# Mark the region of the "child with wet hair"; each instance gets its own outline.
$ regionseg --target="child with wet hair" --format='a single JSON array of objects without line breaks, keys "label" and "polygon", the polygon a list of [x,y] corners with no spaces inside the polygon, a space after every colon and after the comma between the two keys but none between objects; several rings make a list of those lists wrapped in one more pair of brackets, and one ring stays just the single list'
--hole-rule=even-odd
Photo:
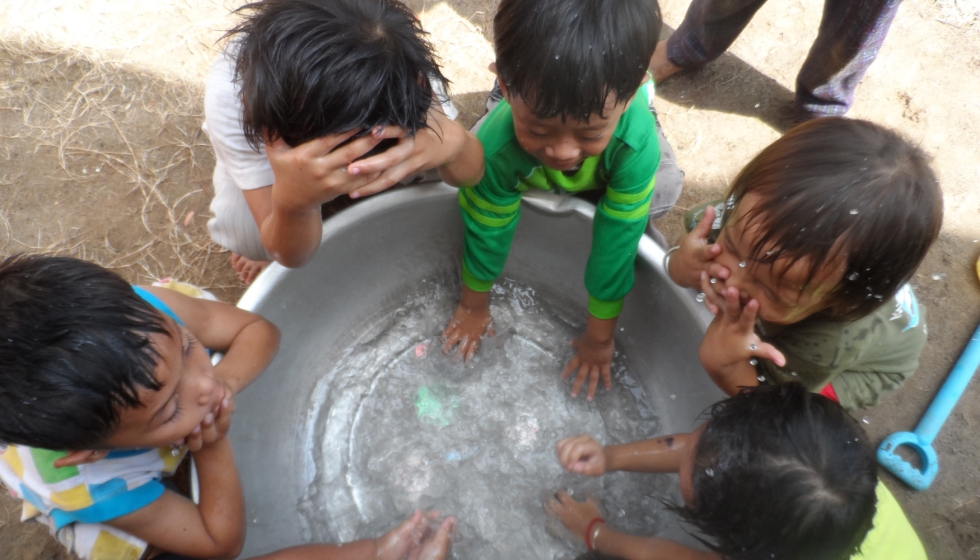
[{"label": "child with wet hair", "polygon": [[[43,522],[70,553],[86,560],[139,558],[149,549],[202,558],[235,558],[245,540],[244,498],[228,433],[237,394],[266,369],[278,350],[279,329],[261,317],[228,304],[193,298],[166,288],[132,286],[116,274],[93,263],[65,257],[19,255],[0,262],[0,483],[24,503],[22,518]],[[160,479],[173,474],[188,453],[194,457],[201,489],[198,504],[166,487]],[[207,348],[225,352],[223,360],[213,366]]]},{"label": "child with wet hair", "polygon": [[876,404],[882,394],[898,387],[915,372],[926,337],[925,315],[908,283],[938,235],[944,210],[941,189],[924,153],[896,133],[866,121],[825,117],[800,125],[763,150],[737,176],[725,201],[696,207],[686,216],[689,233],[665,256],[665,268],[677,284],[702,290],[701,298],[715,315],[699,350],[703,366],[719,386],[730,395],[747,386],[794,381],[839,400],[848,409]]},{"label": "child with wet hair", "polygon": [[572,343],[577,352],[564,369],[563,377],[574,376],[573,397],[586,387],[587,399],[592,400],[600,381],[610,389],[615,326],[626,297],[635,283],[634,265],[640,240],[652,215],[666,213],[680,195],[681,180],[675,173],[673,184],[658,183],[662,152],[657,123],[650,109],[654,92],[646,70],[661,28],[661,12],[655,0],[502,0],[494,20],[495,63],[490,68],[497,76],[503,99],[488,115],[477,133],[485,149],[485,167],[476,186],[461,189],[459,199],[465,230],[462,264],[463,295],[444,333],[444,352],[455,350],[466,360],[474,356],[491,325],[490,295],[494,282],[503,272],[519,221],[523,192],[538,190],[567,194],[594,193],[598,201],[592,228],[592,243],[584,276],[588,315],[584,334]]},{"label": "child with wet hair", "polygon": [[926,560],[925,550],[894,497],[877,477],[874,449],[862,427],[838,404],[793,382],[745,389],[710,408],[707,421],[691,433],[605,447],[587,435],[564,439],[557,444],[558,457],[567,471],[596,477],[610,471],[678,473],[684,506],[673,508],[694,528],[709,551],[696,550],[669,540],[620,533],[605,523],[594,499],[579,502],[563,491],[545,507],[592,550],[630,560],[769,560],[776,558],[799,560],[842,560],[849,557],[870,560]]},{"label": "child with wet hair", "polygon": [[467,178],[454,173],[458,162],[472,162],[475,172],[482,170],[483,152],[478,139],[453,120],[457,113],[448,98],[446,82],[417,16],[399,0],[262,0],[238,8],[243,21],[226,35],[232,40],[213,66],[205,94],[205,127],[215,151],[213,217],[208,224],[213,240],[235,253],[233,264],[247,284],[270,259],[290,267],[302,266],[317,252],[321,238],[324,204],[369,195],[410,180],[426,170],[439,170],[434,176],[452,184],[467,183]]}]

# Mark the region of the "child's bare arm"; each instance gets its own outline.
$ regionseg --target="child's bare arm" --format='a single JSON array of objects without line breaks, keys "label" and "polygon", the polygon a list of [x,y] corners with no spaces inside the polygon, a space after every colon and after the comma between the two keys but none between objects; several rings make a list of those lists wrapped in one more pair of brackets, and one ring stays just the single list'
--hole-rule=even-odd
[{"label": "child's bare arm", "polygon": [[678,472],[682,456],[685,452],[689,434],[676,434],[653,439],[604,447],[591,437],[586,435],[563,439],[557,443],[557,453],[562,464],[566,470],[589,476],[599,476],[610,471],[653,472]]},{"label": "child's bare arm", "polygon": [[225,356],[215,368],[215,376],[235,393],[240,392],[264,371],[278,351],[280,336],[279,330],[270,322],[258,315],[238,308],[230,304],[188,297],[175,291],[163,288],[144,287],[162,300],[182,319],[186,327],[205,347],[225,352]]},{"label": "child's bare arm", "polygon": [[591,522],[602,516],[597,503],[590,498],[583,502],[578,502],[565,491],[561,491],[545,506],[548,512],[559,517],[564,525],[571,533],[603,554],[634,560],[723,560],[718,555],[693,549],[665,539],[636,536],[616,531],[603,522]]},{"label": "child's bare arm", "polygon": [[[166,491],[161,498],[140,510],[108,522],[108,524],[144,540],[156,547],[172,553],[199,558],[234,558],[240,553],[245,537],[244,499],[231,445],[226,437],[219,437],[216,441],[206,444],[194,454],[201,488],[200,504],[196,505],[188,499],[171,491]],[[207,439],[213,438],[213,434],[206,434]]]},{"label": "child's bare arm", "polygon": [[418,560],[444,560],[448,554],[452,529],[455,525],[455,518],[447,518],[436,531],[428,530],[427,521],[438,517],[438,511],[424,515],[418,510],[415,514],[399,526],[378,539],[368,539],[340,545],[315,544],[293,547],[265,555],[252,560],[401,560],[406,557]]},{"label": "child's bare arm", "polygon": [[760,359],[769,359],[781,367],[787,363],[782,353],[770,344],[763,342],[755,332],[755,323],[759,307],[759,302],[753,299],[743,306],[740,301],[738,290],[733,287],[724,288],[718,295],[708,282],[708,273],[701,271],[701,287],[708,301],[719,310],[707,330],[699,351],[702,365],[718,386],[728,395],[734,395],[743,387],[759,385],[758,371],[754,362]]}]

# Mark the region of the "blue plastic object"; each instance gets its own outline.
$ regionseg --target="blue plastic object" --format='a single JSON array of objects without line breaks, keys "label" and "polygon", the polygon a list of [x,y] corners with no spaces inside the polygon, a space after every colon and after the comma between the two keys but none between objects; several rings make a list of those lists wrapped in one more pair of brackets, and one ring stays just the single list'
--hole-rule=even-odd
[{"label": "blue plastic object", "polygon": [[[979,325],[939,392],[916,428],[913,432],[897,432],[887,437],[880,446],[877,453],[878,461],[896,476],[916,490],[925,490],[932,484],[939,470],[938,458],[932,443],[957,403],[980,364],[980,327]],[[921,469],[913,466],[896,453],[898,446],[907,445],[917,452],[921,461]]]}]

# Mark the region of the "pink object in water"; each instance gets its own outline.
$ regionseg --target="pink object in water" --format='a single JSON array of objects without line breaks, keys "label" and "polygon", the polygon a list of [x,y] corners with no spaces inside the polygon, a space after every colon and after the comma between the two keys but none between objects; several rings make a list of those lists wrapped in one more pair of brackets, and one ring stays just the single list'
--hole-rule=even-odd
[{"label": "pink object in water", "polygon": [[425,344],[421,344],[415,347],[415,353],[418,358],[422,358],[425,357],[427,349],[427,345]]}]

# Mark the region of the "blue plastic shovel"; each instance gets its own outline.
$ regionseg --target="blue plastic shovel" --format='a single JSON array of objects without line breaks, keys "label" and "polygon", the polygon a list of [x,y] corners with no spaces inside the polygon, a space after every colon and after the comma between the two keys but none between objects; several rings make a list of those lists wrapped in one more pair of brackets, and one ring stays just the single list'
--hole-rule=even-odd
[{"label": "blue plastic shovel", "polygon": [[[939,392],[916,428],[914,432],[897,432],[887,437],[880,446],[877,453],[878,461],[896,476],[916,490],[925,490],[932,484],[938,472],[938,458],[932,444],[944,423],[954,408],[980,364],[980,327],[979,325]],[[898,446],[907,445],[917,452],[921,461],[921,470],[910,464],[896,453]]]}]

